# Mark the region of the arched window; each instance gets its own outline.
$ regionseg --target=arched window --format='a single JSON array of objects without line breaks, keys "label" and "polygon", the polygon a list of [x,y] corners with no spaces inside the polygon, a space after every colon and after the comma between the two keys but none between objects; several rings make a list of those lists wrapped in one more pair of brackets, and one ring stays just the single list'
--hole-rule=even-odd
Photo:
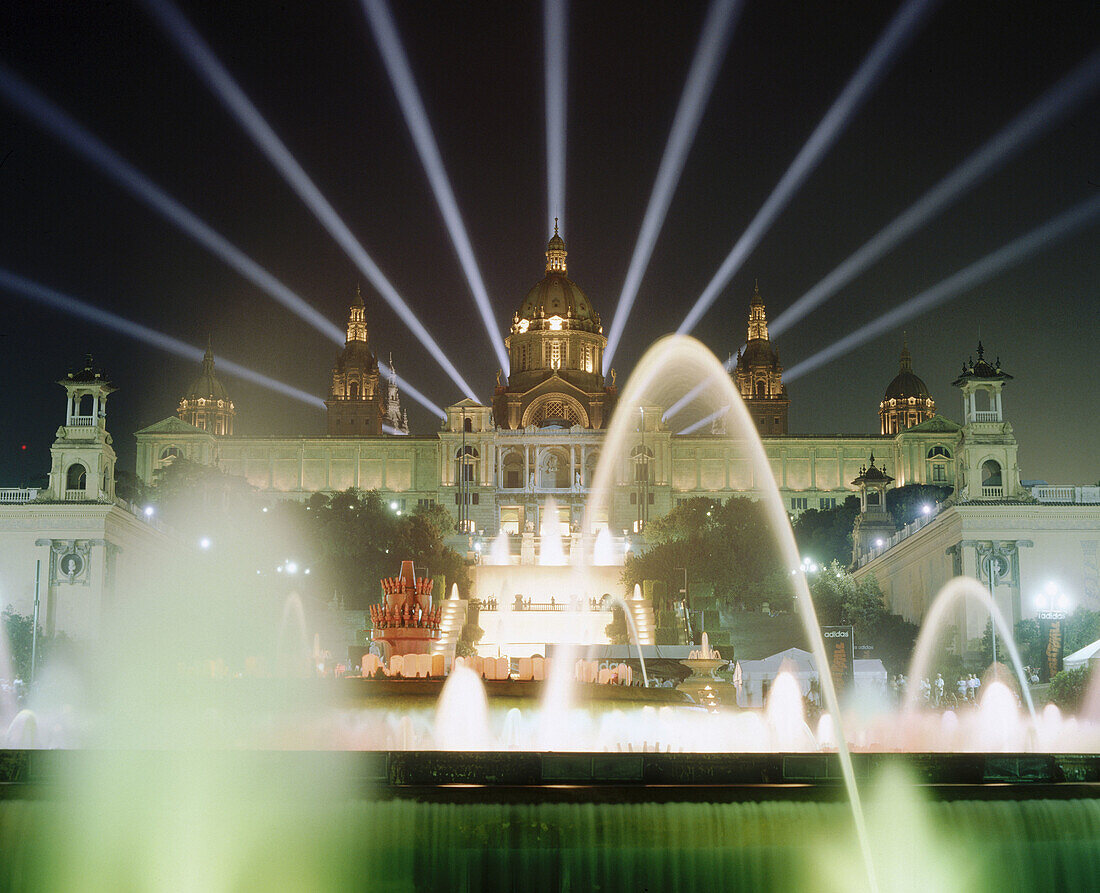
[{"label": "arched window", "polygon": [[646,481],[651,483],[653,478],[652,464],[653,456],[653,452],[651,448],[638,445],[633,448],[631,452],[631,459],[635,466],[635,481],[639,482]]},{"label": "arched window", "polygon": [[455,454],[456,470],[456,479],[470,483],[476,482],[476,472],[479,456],[477,449],[468,445],[458,449]]},{"label": "arched window", "polygon": [[159,459],[162,464],[169,464],[177,458],[182,455],[181,450],[175,446],[167,446],[160,450]]},{"label": "arched window", "polygon": [[945,459],[951,459],[951,453],[947,448],[941,445],[937,445],[930,448],[927,454],[927,459],[934,459],[938,457],[941,457]]},{"label": "arched window", "polygon": [[464,417],[463,422],[463,430],[468,433],[473,433],[473,426],[472,419],[468,417]]},{"label": "arched window", "polygon": [[354,399],[358,399],[360,395],[360,387],[358,381],[354,381],[349,384],[349,394],[350,398]]},{"label": "arched window", "polygon": [[68,469],[66,475],[66,491],[82,491],[86,489],[87,471],[84,465],[77,463],[73,463]]},{"label": "arched window", "polygon": [[90,394],[85,394],[79,397],[78,406],[78,414],[84,416],[90,416],[93,414],[94,402],[94,397]]},{"label": "arched window", "polygon": [[525,483],[523,479],[524,467],[524,463],[522,455],[516,452],[510,452],[503,458],[503,487],[509,489],[522,489]]},{"label": "arched window", "polygon": [[766,395],[766,386],[764,381],[758,380],[755,384],[755,397],[758,399],[763,399]]},{"label": "arched window", "polygon": [[982,466],[982,488],[999,488],[1003,486],[1002,479],[1002,471],[999,463],[992,459],[984,462]]}]

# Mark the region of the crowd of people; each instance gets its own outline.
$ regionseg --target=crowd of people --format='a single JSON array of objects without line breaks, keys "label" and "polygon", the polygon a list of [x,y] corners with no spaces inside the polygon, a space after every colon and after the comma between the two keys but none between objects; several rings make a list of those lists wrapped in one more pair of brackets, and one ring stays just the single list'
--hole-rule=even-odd
[{"label": "crowd of people", "polygon": [[[948,685],[942,674],[938,673],[933,677],[925,677],[920,679],[918,687],[918,699],[921,704],[936,708],[966,703],[975,704],[979,701],[979,691],[982,685],[981,680],[975,673],[965,673],[959,676],[952,685]],[[904,700],[909,683],[908,677],[902,674],[897,674],[891,678],[889,685],[891,693],[895,701],[900,703]]]}]

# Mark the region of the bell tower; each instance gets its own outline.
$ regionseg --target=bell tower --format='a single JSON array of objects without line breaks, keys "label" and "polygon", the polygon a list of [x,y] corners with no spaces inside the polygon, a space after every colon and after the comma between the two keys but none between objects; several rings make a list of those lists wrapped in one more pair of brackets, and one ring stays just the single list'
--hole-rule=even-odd
[{"label": "bell tower", "polygon": [[345,344],[334,365],[330,398],[326,400],[327,414],[327,431],[328,435],[347,436],[381,435],[385,400],[381,389],[378,363],[369,346],[365,307],[359,288],[350,307]]},{"label": "bell tower", "polygon": [[58,429],[51,450],[51,469],[49,479],[49,498],[56,501],[73,502],[113,502],[115,498],[114,478],[116,455],[105,422],[105,405],[107,397],[116,390],[88,356],[82,371],[69,374],[57,383],[66,389],[66,423]]},{"label": "bell tower", "polygon": [[962,392],[964,421],[960,446],[961,460],[961,480],[958,487],[960,501],[1015,500],[1028,497],[1019,480],[1018,449],[1012,426],[1004,419],[1002,405],[1002,389],[1012,376],[1002,370],[999,358],[993,364],[984,358],[984,346],[979,340],[976,363],[971,357],[964,365],[960,374],[952,384]]},{"label": "bell tower", "polygon": [[789,399],[782,380],[782,368],[777,352],[770,342],[764,302],[756,284],[751,301],[747,332],[747,342],[743,350],[738,352],[734,376],[739,391],[761,434],[788,434]]},{"label": "bell tower", "polygon": [[884,546],[887,539],[895,533],[895,525],[886,507],[886,493],[895,479],[875,465],[875,459],[872,452],[868,465],[861,467],[859,476],[851,482],[859,491],[861,512],[856,518],[852,533],[853,545],[853,564],[857,563],[862,555]]}]

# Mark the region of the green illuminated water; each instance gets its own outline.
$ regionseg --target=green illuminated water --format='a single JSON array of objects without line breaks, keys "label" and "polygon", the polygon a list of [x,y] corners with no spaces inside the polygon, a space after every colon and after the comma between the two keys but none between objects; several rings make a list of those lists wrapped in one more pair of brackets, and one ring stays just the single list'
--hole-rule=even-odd
[{"label": "green illuminated water", "polygon": [[[253,802],[234,805],[227,816],[185,815],[171,838],[139,829],[175,811],[173,804],[135,804],[129,825],[112,815],[74,841],[66,804],[51,800],[0,801],[0,886],[5,890],[225,890],[238,891],[445,890],[478,891],[490,889],[548,891],[864,890],[866,883],[846,803],[626,804],[457,804],[404,801],[340,803],[324,808]],[[888,821],[872,807],[868,816],[880,884],[884,890],[1057,891],[1090,889],[1100,873],[1100,801],[942,802],[921,805],[923,830],[914,829],[905,814]],[[204,824],[217,826],[219,841],[208,838]]]}]

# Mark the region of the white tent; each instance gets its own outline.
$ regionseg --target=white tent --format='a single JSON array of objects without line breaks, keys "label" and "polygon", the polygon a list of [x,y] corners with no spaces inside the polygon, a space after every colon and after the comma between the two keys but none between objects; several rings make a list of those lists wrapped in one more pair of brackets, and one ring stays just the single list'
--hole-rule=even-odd
[{"label": "white tent", "polygon": [[[738,705],[743,707],[750,706],[763,706],[767,692],[779,673],[784,670],[791,673],[799,683],[803,695],[808,694],[812,680],[818,676],[815,660],[810,652],[797,648],[791,648],[760,660],[750,660],[740,661],[742,684],[738,694]],[[856,659],[853,664],[856,689],[886,693],[887,673],[880,659]]]},{"label": "white tent", "polygon": [[1083,666],[1087,666],[1091,659],[1100,658],[1100,640],[1097,640],[1065,657],[1063,663],[1064,670],[1070,670],[1079,668]]}]

